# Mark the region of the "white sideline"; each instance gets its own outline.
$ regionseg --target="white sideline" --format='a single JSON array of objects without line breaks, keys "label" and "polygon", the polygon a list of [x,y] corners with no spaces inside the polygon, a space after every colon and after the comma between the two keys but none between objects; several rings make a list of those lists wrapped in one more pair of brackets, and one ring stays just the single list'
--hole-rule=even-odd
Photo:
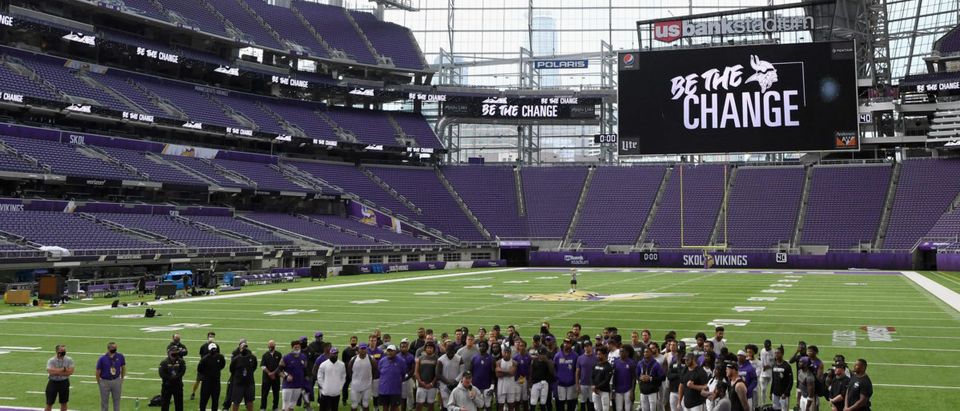
[{"label": "white sideline", "polygon": [[[506,268],[502,269],[486,270],[471,272],[431,275],[349,283],[293,288],[284,291],[280,289],[227,294],[150,302],[147,306],[157,306],[171,304],[206,301],[286,293],[312,291],[326,289],[344,288],[424,280],[468,276],[520,270],[524,268]],[[22,319],[76,313],[83,313],[110,310],[112,306],[108,305],[69,309],[0,315],[0,321],[12,319]]]},{"label": "white sideline", "polygon": [[960,313],[960,294],[916,272],[909,271],[905,271],[901,273],[907,278]]}]

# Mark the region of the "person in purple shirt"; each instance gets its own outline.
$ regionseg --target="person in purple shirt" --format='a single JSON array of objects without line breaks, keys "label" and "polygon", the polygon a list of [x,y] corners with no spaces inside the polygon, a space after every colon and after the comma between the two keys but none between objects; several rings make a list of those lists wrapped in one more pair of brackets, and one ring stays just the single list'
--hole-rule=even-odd
[{"label": "person in purple shirt", "polygon": [[295,339],[291,344],[292,351],[282,358],[279,367],[282,377],[283,411],[293,411],[298,401],[300,401],[304,393],[304,385],[306,384],[305,375],[308,364],[308,358],[306,354],[301,352],[301,342]]},{"label": "person in purple shirt", "polygon": [[493,381],[494,365],[494,358],[489,352],[489,343],[485,341],[481,341],[478,345],[479,353],[473,356],[471,365],[472,375],[472,386],[476,387],[482,394],[483,409],[489,409],[492,402],[494,389],[491,389]]},{"label": "person in purple shirt", "polygon": [[101,411],[108,411],[108,401],[112,398],[113,406],[114,411],[120,411],[120,404],[122,383],[126,373],[126,367],[125,358],[122,354],[117,352],[117,344],[114,342],[109,342],[107,346],[107,353],[101,356],[96,363],[96,379],[100,389],[101,405]]},{"label": "person in purple shirt", "polygon": [[632,398],[635,380],[636,380],[636,363],[633,359],[633,352],[632,347],[628,345],[624,345],[620,350],[620,356],[614,360],[613,366],[614,370],[613,385],[615,397],[615,410],[632,410]]},{"label": "person in purple shirt", "polygon": [[530,393],[528,380],[530,376],[531,364],[532,359],[527,350],[527,346],[525,340],[520,340],[516,342],[517,348],[517,353],[513,358],[517,366],[515,378],[518,384],[520,392],[518,398],[518,402],[523,410],[527,411],[530,409],[529,405]]},{"label": "person in purple shirt", "polygon": [[398,411],[401,401],[402,383],[407,371],[407,366],[406,361],[398,357],[396,345],[387,345],[386,356],[382,357],[378,363],[379,375],[379,391],[380,403],[383,407],[383,411]]},{"label": "person in purple shirt", "polygon": [[597,362],[597,358],[593,350],[593,346],[590,340],[587,339],[582,342],[583,355],[578,357],[576,366],[578,402],[579,402],[579,411],[593,411],[592,390],[593,392],[592,372]]},{"label": "person in purple shirt", "polygon": [[656,360],[653,346],[648,345],[644,350],[642,359],[638,362],[636,370],[640,393],[640,405],[642,411],[653,411],[658,409],[657,405],[660,399],[659,396],[665,376],[662,365]]},{"label": "person in purple shirt", "polygon": [[753,397],[753,393],[758,383],[756,369],[747,358],[745,351],[741,350],[737,351],[738,372],[739,376],[747,383],[747,397],[751,404],[751,408],[752,410]]},{"label": "person in purple shirt", "polygon": [[415,392],[414,372],[416,359],[410,351],[410,344],[408,338],[403,338],[400,343],[400,351],[398,355],[405,363],[406,367],[403,382],[402,395],[401,393],[402,402],[401,407],[402,411],[412,410],[414,408]]},{"label": "person in purple shirt", "polygon": [[576,370],[578,355],[572,350],[573,342],[570,338],[564,340],[561,351],[557,352],[553,359],[556,373],[557,383],[557,399],[558,401],[556,409],[560,411],[566,410],[571,411],[575,411],[577,398],[576,391]]}]

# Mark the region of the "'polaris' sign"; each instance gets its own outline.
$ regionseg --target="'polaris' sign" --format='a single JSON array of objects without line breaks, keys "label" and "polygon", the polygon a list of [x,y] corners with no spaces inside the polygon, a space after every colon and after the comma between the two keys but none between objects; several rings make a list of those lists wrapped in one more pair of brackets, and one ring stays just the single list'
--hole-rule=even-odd
[{"label": "'polaris' sign", "polygon": [[799,31],[812,30],[814,26],[813,16],[778,16],[767,18],[749,18],[736,20],[722,19],[715,21],[703,21],[695,22],[688,20],[672,20],[653,23],[653,39],[663,42],[669,43],[684,37],[692,37],[759,34],[788,31]]},{"label": "'polaris' sign", "polygon": [[589,60],[537,60],[533,62],[534,64],[534,69],[587,69],[589,65]]}]

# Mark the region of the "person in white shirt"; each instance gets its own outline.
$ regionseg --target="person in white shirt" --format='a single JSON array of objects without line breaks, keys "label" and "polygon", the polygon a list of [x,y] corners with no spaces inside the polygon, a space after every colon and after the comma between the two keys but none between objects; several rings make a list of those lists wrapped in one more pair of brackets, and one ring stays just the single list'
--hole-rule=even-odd
[{"label": "person in white shirt", "polygon": [[772,385],[772,380],[773,376],[772,372],[772,368],[774,361],[774,353],[771,340],[768,339],[764,341],[764,346],[760,353],[760,361],[761,367],[757,370],[761,370],[759,382],[760,404],[762,405],[767,403],[771,398],[770,390]]},{"label": "person in white shirt", "polygon": [[363,411],[368,411],[372,396],[372,389],[374,374],[378,368],[374,365],[372,357],[368,355],[368,343],[360,343],[358,347],[357,355],[352,358],[347,365],[347,369],[350,375],[351,379],[349,398],[351,402],[351,409],[355,411],[362,407]]},{"label": "person in white shirt", "polygon": [[340,395],[346,380],[346,369],[343,363],[338,361],[338,351],[336,347],[331,347],[329,353],[329,358],[320,365],[318,369],[316,381],[320,391],[320,396],[319,407],[320,411],[337,411]]}]

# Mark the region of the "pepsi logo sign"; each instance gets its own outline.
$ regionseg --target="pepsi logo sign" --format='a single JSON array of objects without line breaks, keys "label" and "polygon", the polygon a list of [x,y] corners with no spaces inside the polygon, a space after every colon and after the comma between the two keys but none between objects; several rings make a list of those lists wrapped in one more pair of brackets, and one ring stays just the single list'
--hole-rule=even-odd
[{"label": "pepsi logo sign", "polygon": [[631,53],[630,53],[623,55],[623,64],[626,66],[632,66],[635,62],[635,55]]}]

